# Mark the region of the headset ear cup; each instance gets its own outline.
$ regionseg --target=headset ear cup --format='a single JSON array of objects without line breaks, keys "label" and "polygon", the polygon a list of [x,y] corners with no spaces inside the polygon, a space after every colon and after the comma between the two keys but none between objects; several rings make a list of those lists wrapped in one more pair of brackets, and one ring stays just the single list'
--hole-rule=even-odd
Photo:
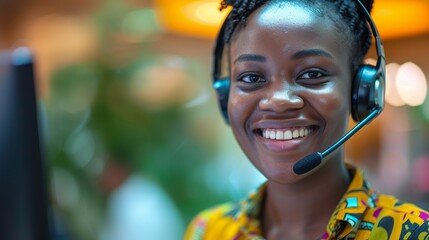
[{"label": "headset ear cup", "polygon": [[359,122],[370,114],[374,107],[378,105],[375,98],[380,95],[375,91],[380,91],[377,86],[378,80],[377,68],[371,65],[362,65],[358,70],[355,76],[353,81],[352,92],[352,101],[351,99],[352,107],[352,116],[354,121]]},{"label": "headset ear cup", "polygon": [[213,86],[216,91],[218,97],[219,105],[220,108],[223,116],[226,122],[229,124],[228,109],[228,103],[230,84],[230,79],[228,78],[223,78],[225,79],[216,80],[214,81]]}]

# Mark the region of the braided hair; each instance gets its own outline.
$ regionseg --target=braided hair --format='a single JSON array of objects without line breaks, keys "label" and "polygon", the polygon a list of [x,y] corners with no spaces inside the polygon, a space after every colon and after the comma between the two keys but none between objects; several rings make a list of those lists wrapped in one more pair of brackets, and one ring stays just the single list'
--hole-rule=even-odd
[{"label": "braided hair", "polygon": [[[322,15],[321,9],[329,9],[331,14],[327,14],[337,25],[338,31],[346,33],[343,40],[348,44],[349,48],[352,52],[353,59],[351,59],[353,72],[355,72],[363,61],[364,57],[368,51],[371,45],[372,36],[369,27],[360,7],[358,6],[356,0],[288,0],[291,1],[296,1],[302,3],[306,3],[310,6],[316,6],[314,11],[321,15]],[[244,26],[249,15],[261,6],[270,1],[282,2],[282,0],[223,0],[220,5],[220,11],[230,6],[233,6],[227,22],[225,22],[225,34],[222,41],[226,44],[230,42],[233,35],[238,26]],[[360,0],[364,5],[368,12],[371,11],[373,4],[373,0]]]}]

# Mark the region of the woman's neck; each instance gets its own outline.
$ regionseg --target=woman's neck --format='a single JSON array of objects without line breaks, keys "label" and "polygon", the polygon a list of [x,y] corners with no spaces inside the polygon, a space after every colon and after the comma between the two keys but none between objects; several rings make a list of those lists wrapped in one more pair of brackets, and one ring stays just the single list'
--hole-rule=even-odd
[{"label": "woman's neck", "polygon": [[[351,180],[349,173],[344,163],[336,163],[333,161],[327,163],[318,170],[297,183],[287,184],[283,184],[271,181],[268,181],[266,194],[262,214],[262,222],[264,234],[268,239],[297,239],[296,236],[300,236],[304,239],[310,239],[320,237],[324,232],[331,216],[342,197],[346,191]],[[286,238],[286,234],[294,234],[294,238],[290,235]]]}]

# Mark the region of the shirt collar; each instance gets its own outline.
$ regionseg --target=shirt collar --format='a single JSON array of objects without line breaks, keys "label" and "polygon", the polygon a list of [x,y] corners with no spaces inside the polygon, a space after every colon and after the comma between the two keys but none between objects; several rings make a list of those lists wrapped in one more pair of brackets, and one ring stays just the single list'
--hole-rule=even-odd
[{"label": "shirt collar", "polygon": [[[362,172],[358,169],[348,166],[349,172],[353,178],[346,192],[339,203],[330,220],[327,227],[327,234],[330,236],[334,235],[343,236],[351,233],[349,232],[357,232],[362,216],[366,209],[374,207],[375,194],[364,177]],[[266,182],[249,194],[248,197],[241,202],[239,210],[235,214],[235,219],[240,222],[244,223],[240,233],[247,238],[244,239],[262,239],[260,237],[262,233],[260,221],[260,211],[263,203],[263,199],[266,191]]]},{"label": "shirt collar", "polygon": [[348,166],[351,174],[353,178],[346,192],[342,198],[332,216],[327,228],[329,236],[345,236],[353,232],[357,232],[363,215],[367,208],[373,208],[374,204],[375,194],[364,177],[362,172],[358,169]]},{"label": "shirt collar", "polygon": [[240,235],[246,239],[250,239],[254,240],[263,239],[261,236],[262,232],[260,220],[260,214],[261,208],[263,204],[263,200],[266,190],[266,182],[259,187],[255,190],[250,193],[247,198],[241,201],[239,211],[236,212],[235,216],[235,220],[244,223],[240,229]]}]

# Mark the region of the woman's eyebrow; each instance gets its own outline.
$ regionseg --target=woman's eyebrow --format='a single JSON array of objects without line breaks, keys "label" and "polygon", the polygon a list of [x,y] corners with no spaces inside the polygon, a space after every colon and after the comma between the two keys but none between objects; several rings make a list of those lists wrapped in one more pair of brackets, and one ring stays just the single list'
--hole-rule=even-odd
[{"label": "woman's eyebrow", "polygon": [[251,61],[262,62],[266,62],[266,58],[260,55],[252,54],[241,54],[234,62],[234,63],[246,61]]},{"label": "woman's eyebrow", "polygon": [[319,49],[306,49],[297,52],[292,55],[291,59],[293,59],[294,60],[303,58],[313,56],[324,56],[333,59],[333,56],[327,52],[323,50]]}]

